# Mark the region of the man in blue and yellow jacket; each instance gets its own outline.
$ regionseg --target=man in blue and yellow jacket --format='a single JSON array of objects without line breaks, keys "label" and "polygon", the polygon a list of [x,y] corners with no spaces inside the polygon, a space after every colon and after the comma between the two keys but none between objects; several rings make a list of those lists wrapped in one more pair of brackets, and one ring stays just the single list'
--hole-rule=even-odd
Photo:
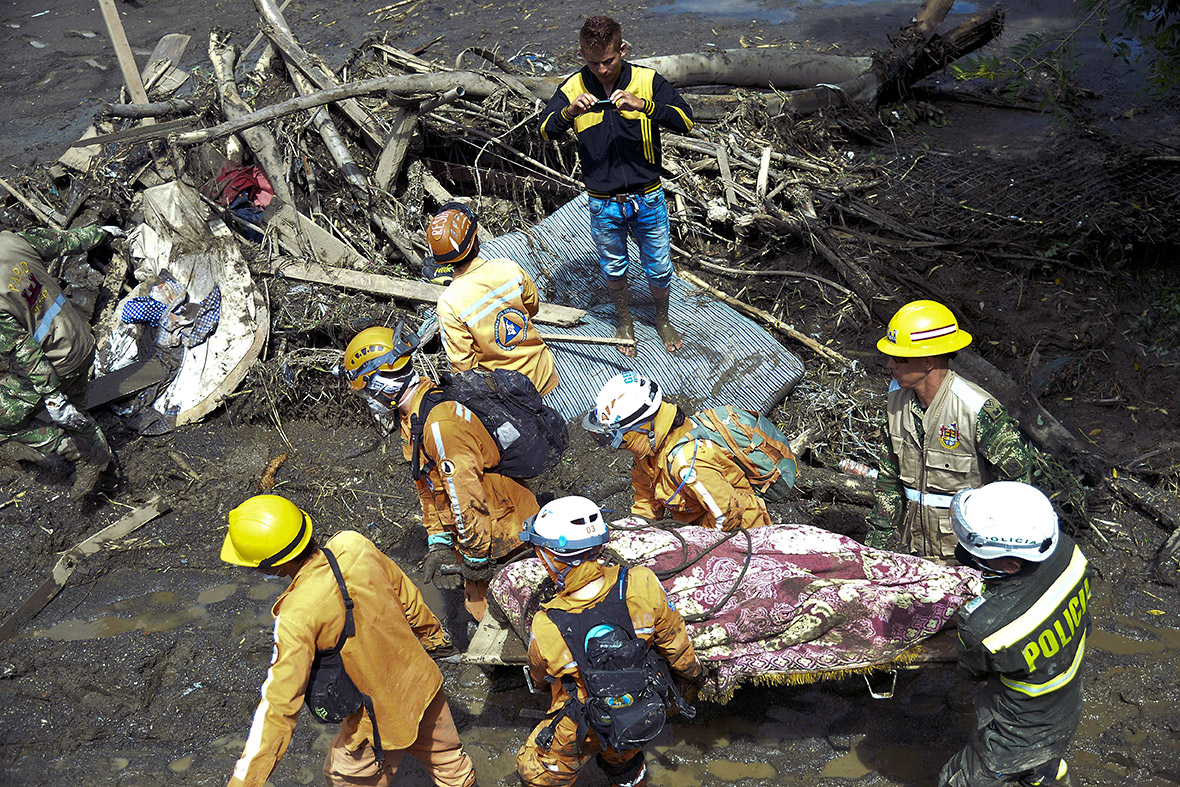
[{"label": "man in blue and yellow jacket", "polygon": [[939,787],[998,787],[1002,785],[1070,785],[1070,779],[1063,755],[1080,721],[1082,706],[1082,670],[1091,623],[1091,587],[1087,560],[1071,537],[1059,532],[1057,516],[1047,496],[1028,484],[1004,481],[955,493],[951,507],[952,526],[959,541],[958,559],[983,571],[986,590],[958,612],[960,666],[987,683],[976,699],[977,723],[966,746],[946,763],[940,775]]},{"label": "man in blue and yellow jacket", "polygon": [[[627,230],[634,234],[655,307],[657,332],[670,353],[682,347],[682,338],[667,318],[672,273],[668,213],[661,185],[661,155],[660,126],[684,135],[693,128],[692,112],[675,88],[654,70],[625,62],[627,50],[618,21],[597,15],[586,20],[579,34],[579,51],[586,65],[562,83],[543,111],[540,132],[546,140],[556,139],[572,127],[578,139],[583,179],[588,191],[591,228],[607,287],[618,310],[617,339],[634,339],[633,324],[627,301]],[[634,345],[619,345],[620,352],[633,357],[636,353]]]}]

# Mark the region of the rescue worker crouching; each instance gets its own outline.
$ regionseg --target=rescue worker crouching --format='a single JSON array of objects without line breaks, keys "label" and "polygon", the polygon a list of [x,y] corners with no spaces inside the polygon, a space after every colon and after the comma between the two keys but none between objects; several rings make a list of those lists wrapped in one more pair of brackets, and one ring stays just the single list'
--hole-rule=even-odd
[{"label": "rescue worker crouching", "polygon": [[96,487],[104,470],[115,460],[99,424],[84,410],[85,396],[95,345],[88,323],[75,311],[44,263],[64,253],[85,252],[123,232],[115,227],[91,227],[61,232],[41,228],[0,232],[0,269],[4,269],[8,284],[0,292],[0,442],[9,458],[39,461],[42,457],[59,456],[76,463],[76,476],[69,495],[79,500]]},{"label": "rescue worker crouching", "polygon": [[519,371],[532,382],[543,397],[560,384],[553,356],[532,321],[541,305],[533,279],[515,262],[504,258],[486,259],[479,255],[478,222],[474,212],[460,203],[452,202],[443,206],[427,227],[427,240],[433,256],[429,263],[431,279],[438,281],[441,273],[450,267],[451,278],[437,305],[438,320],[448,361],[455,372],[476,368],[490,369],[503,368]]},{"label": "rescue worker crouching", "polygon": [[1087,560],[1075,542],[1059,530],[1058,518],[1049,499],[1036,488],[1019,482],[997,482],[975,489],[960,490],[954,497],[951,510],[960,561],[984,571],[985,592],[958,611],[959,665],[987,683],[976,698],[977,723],[966,746],[946,763],[939,777],[940,787],[997,787],[1001,785],[1067,785],[1071,783],[1063,756],[1080,721],[1082,706],[1082,670],[1091,623],[1091,591]]},{"label": "rescue worker crouching", "polygon": [[875,486],[875,504],[870,516],[866,545],[894,549],[949,562],[954,556],[956,543],[950,520],[950,501],[957,491],[997,480],[1030,482],[1032,461],[1014,419],[990,393],[949,369],[949,361],[972,341],[971,335],[960,328],[950,309],[934,301],[918,300],[903,306],[890,321],[886,335],[876,345],[888,358],[887,364],[896,384],[887,397],[884,449]]},{"label": "rescue worker crouching", "polygon": [[[550,685],[551,702],[548,717],[532,731],[516,757],[522,783],[531,787],[560,787],[573,784],[585,764],[595,755],[610,784],[631,787],[648,784],[642,746],[664,727],[664,709],[674,703],[689,716],[696,712],[683,702],[678,685],[692,694],[704,675],[681,618],[652,571],[645,567],[605,567],[597,560],[610,535],[597,504],[583,497],[563,497],[547,503],[519,536],[532,545],[558,589],[557,597],[543,605],[532,621],[527,670],[536,685]],[[637,685],[625,680],[636,673],[635,663],[641,664]],[[610,741],[627,741],[613,748]]]},{"label": "rescue worker crouching", "polygon": [[220,558],[225,562],[288,578],[291,583],[274,604],[274,646],[272,659],[243,752],[235,767],[228,787],[262,787],[287,748],[314,672],[318,679],[326,669],[324,653],[338,649],[343,670],[361,696],[346,708],[333,708],[343,720],[329,748],[323,771],[330,787],[353,785],[388,787],[405,752],[413,756],[425,767],[435,784],[447,787],[472,787],[476,779],[471,761],[463,749],[442,688],[442,674],[432,659],[453,650],[439,622],[405,574],[367,538],[353,531],[341,531],[320,548],[314,538],[311,518],[292,502],[279,495],[256,495],[230,512]]},{"label": "rescue worker crouching", "polygon": [[759,527],[771,523],[765,501],[758,496],[742,468],[726,449],[709,440],[681,440],[695,426],[673,403],[664,402],[659,383],[631,372],[625,372],[610,379],[597,394],[594,409],[586,413],[582,423],[598,444],[629,450],[635,458],[631,474],[634,495],[631,513],[651,519],[668,517],[680,522],[728,530]]},{"label": "rescue worker crouching", "polygon": [[[537,512],[538,505],[531,491],[511,478],[484,470],[500,462],[499,448],[487,430],[471,410],[456,401],[440,401],[423,416],[424,399],[436,388],[434,382],[414,369],[411,359],[419,338],[399,325],[396,329],[376,327],[363,330],[347,345],[344,370],[352,389],[366,395],[374,412],[392,415],[399,422],[405,460],[412,460],[411,473],[422,509],[428,548],[423,570],[424,579],[442,589],[456,589],[463,584],[467,611],[478,622],[487,610],[487,588],[497,566],[523,549],[518,537],[522,522]],[[415,453],[415,431],[420,437]]]}]

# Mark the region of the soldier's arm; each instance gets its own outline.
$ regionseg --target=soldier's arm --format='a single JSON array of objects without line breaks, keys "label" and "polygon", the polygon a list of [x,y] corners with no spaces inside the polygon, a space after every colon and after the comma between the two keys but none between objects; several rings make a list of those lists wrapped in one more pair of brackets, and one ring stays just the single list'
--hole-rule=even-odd
[{"label": "soldier's arm", "polygon": [[868,546],[884,549],[892,547],[903,517],[905,504],[903,486],[900,480],[898,459],[893,447],[886,428],[882,428],[882,444],[884,448],[878,463],[878,475],[874,484],[874,506],[868,517],[868,531],[865,542]]},{"label": "soldier's arm", "polygon": [[57,230],[45,227],[30,228],[16,233],[29,243],[43,260],[51,260],[63,254],[85,252],[105,242],[109,237],[107,233],[96,225],[91,227],[63,230]]},{"label": "soldier's arm", "polygon": [[1016,481],[1031,483],[1032,462],[1029,450],[1021,438],[1017,422],[999,402],[990,398],[984,405],[977,422],[976,446],[980,454],[991,466],[997,480]]},{"label": "soldier's arm", "polygon": [[653,99],[646,102],[644,112],[656,123],[677,133],[688,134],[694,126],[692,110],[676,89],[660,75],[656,73],[653,83]]},{"label": "soldier's arm", "polygon": [[25,422],[41,405],[44,398],[61,390],[62,383],[39,343],[10,315],[0,313],[0,358],[6,359],[7,365],[0,388],[5,401],[0,406],[0,426],[14,426]]}]

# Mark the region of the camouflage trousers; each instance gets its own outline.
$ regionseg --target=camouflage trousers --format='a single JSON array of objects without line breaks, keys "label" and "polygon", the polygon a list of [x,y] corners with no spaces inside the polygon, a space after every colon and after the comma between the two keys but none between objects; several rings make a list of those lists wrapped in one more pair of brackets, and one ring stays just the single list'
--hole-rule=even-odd
[{"label": "camouflage trousers", "polygon": [[28,414],[20,421],[21,415],[29,413],[30,405],[25,399],[19,397],[0,380],[0,422],[8,422],[9,426],[0,428],[0,444],[11,441],[25,446],[44,456],[58,456],[71,460],[106,465],[113,456],[106,438],[96,421],[84,411],[86,383],[85,376],[67,382],[64,392],[70,400],[86,416],[86,423],[81,428],[67,430],[55,424],[45,422],[35,417],[36,413]]}]

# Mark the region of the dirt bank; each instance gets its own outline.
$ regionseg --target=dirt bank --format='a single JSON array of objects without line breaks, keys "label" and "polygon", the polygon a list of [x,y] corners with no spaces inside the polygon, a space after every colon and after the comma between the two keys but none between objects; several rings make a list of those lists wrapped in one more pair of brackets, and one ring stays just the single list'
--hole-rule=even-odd
[{"label": "dirt bank", "polygon": [[[288,451],[277,489],[304,504],[325,534],[349,527],[365,533],[411,572],[425,553],[419,513],[398,448],[385,451],[360,404],[347,401],[314,414],[219,412],[208,421],[160,438],[137,437],[105,417],[127,478],[117,494],[76,507],[67,499],[68,471],[48,469],[0,478],[0,616],[8,614],[47,577],[57,554],[157,492],[166,496],[174,511],[81,564],[62,593],[15,639],[0,646],[0,783],[16,785],[223,785],[244,741],[271,650],[268,605],[282,588],[217,560],[226,512],[256,489],[268,459]],[[962,298],[982,355],[1023,384],[1036,385],[1043,406],[1115,464],[1132,465],[1166,493],[1176,493],[1175,418],[1180,285],[1169,248],[1146,246],[1132,234],[1110,239],[1121,258],[1054,257],[1001,261],[982,254],[911,255],[922,282]],[[893,699],[873,700],[859,679],[813,686],[744,689],[725,707],[705,706],[696,722],[672,725],[650,752],[655,785],[927,785],[967,735],[974,687],[951,668],[901,674]],[[1072,753],[1076,782],[1089,785],[1178,785],[1180,613],[1173,589],[1150,580],[1150,561],[1167,533],[1131,505],[1100,490],[1088,493],[1086,513],[1101,530],[1084,529],[1079,537],[1096,570],[1094,634],[1089,644],[1085,716]],[[118,71],[96,8],[63,0],[11,4],[0,20],[10,56],[0,90],[4,166],[51,159],[86,126],[97,103],[118,94]],[[913,3],[677,3],[615,9],[638,55],[788,41],[813,51],[861,52],[876,46],[913,11]],[[506,52],[536,51],[572,68],[572,35],[585,6],[563,0],[536,6],[460,2],[422,5],[392,31],[408,49],[442,37],[427,54],[447,61],[467,45],[497,43]],[[848,148],[855,155],[892,155],[911,150],[922,160],[988,158],[993,164],[1027,172],[1064,133],[1043,115],[939,103],[942,125],[900,125],[888,146]],[[514,753],[542,709],[515,672],[447,666],[447,691],[483,785],[514,785]],[[798,286],[780,295],[797,327],[861,363],[864,371],[816,382],[839,387],[870,417],[879,417],[888,376],[873,346],[882,328]],[[208,69],[204,51],[210,25],[233,28],[242,47],[252,36],[257,15],[249,2],[119,2],[129,38],[141,59],[164,32],[193,35],[185,67]],[[1137,96],[1134,72],[1108,67],[1090,37],[1083,46],[1084,77],[1103,97],[1086,105],[1088,129],[1175,144],[1175,111]],[[302,40],[333,64],[367,35],[385,30],[379,2],[296,2],[285,13]],[[626,463],[616,454],[594,448],[576,428],[569,461],[543,488],[598,497],[606,509],[626,511]],[[275,785],[316,784],[330,731],[303,720],[274,779]],[[863,508],[804,498],[776,508],[783,520],[818,521],[846,533],[863,531]],[[1025,2],[1008,14],[1012,36],[1043,27],[1072,27],[1072,2]],[[433,604],[455,616],[460,600],[426,589]],[[786,421],[808,400],[793,395],[775,415]],[[404,785],[429,783],[417,764],[407,764]],[[807,270],[815,264],[802,252],[779,266]],[[1082,151],[1096,160],[1105,138]],[[605,784],[593,767],[583,784]],[[1063,357],[1040,378],[1032,373]],[[818,360],[795,347],[811,368]]]}]

